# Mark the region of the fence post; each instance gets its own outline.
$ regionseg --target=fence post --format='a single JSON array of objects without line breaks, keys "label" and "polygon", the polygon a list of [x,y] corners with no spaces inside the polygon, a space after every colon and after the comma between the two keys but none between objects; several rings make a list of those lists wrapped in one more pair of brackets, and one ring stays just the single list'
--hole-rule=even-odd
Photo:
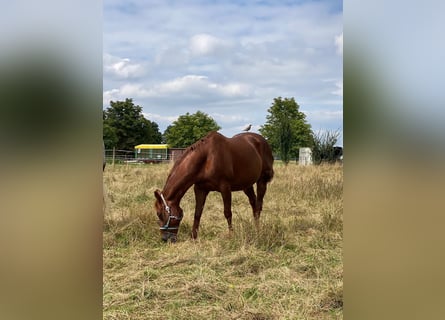
[{"label": "fence post", "polygon": [[113,147],[112,161],[112,165],[114,168],[115,160],[115,147]]}]

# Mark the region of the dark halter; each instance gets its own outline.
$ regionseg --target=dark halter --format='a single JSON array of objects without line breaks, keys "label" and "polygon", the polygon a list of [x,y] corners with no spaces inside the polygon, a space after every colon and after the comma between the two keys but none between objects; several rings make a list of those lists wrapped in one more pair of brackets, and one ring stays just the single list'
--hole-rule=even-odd
[{"label": "dark halter", "polygon": [[171,214],[171,210],[169,206],[168,206],[164,197],[161,192],[161,198],[163,202],[165,209],[169,215],[168,219],[165,225],[160,227],[160,230],[163,231],[178,230],[179,226],[179,225],[175,227],[170,227],[170,223],[171,219],[175,219],[176,220],[181,221],[183,217],[177,217]]}]

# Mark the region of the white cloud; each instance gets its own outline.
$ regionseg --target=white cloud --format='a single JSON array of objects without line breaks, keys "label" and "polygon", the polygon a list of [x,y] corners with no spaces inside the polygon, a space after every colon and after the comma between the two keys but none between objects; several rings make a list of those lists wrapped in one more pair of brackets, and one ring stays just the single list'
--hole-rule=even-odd
[{"label": "white cloud", "polygon": [[337,48],[337,52],[339,55],[343,55],[343,31],[340,35],[336,36],[335,37],[335,44]]},{"label": "white cloud", "polygon": [[110,101],[122,100],[126,98],[132,98],[145,97],[150,96],[151,92],[149,89],[145,89],[141,84],[123,84],[120,88],[116,88],[108,90],[103,93],[103,106],[108,105]]},{"label": "white cloud", "polygon": [[184,92],[182,93],[191,92],[195,92],[203,88],[208,85],[207,77],[198,75],[185,75],[187,76],[177,78],[170,81],[165,82],[158,85],[155,88],[156,93],[162,95],[166,94]]},{"label": "white cloud", "polygon": [[216,95],[229,98],[234,97],[247,96],[249,93],[249,86],[239,83],[220,84],[215,82],[211,82],[207,76],[197,75],[187,75],[156,85],[153,89],[153,95],[164,96],[171,94],[194,95]]},{"label": "white cloud", "polygon": [[165,116],[157,114],[151,113],[143,113],[144,117],[150,120],[150,121],[161,122],[166,122],[170,123],[175,121],[177,120],[179,116]]},{"label": "white cloud", "polygon": [[144,69],[142,65],[135,63],[131,63],[131,60],[127,58],[121,58],[108,54],[104,54],[103,58],[104,70],[105,73],[118,78],[122,78],[126,79],[141,76],[144,74]]},{"label": "white cloud", "polygon": [[343,81],[337,81],[335,84],[337,88],[337,89],[331,92],[333,95],[337,95],[338,96],[343,97]]},{"label": "white cloud", "polygon": [[208,34],[198,34],[191,37],[189,44],[189,48],[192,54],[196,56],[206,55],[210,55],[224,52],[228,47],[228,43],[221,39]]},{"label": "white cloud", "polygon": [[316,110],[314,111],[305,111],[306,114],[315,121],[322,121],[335,120],[339,120],[343,119],[343,110]]},{"label": "white cloud", "polygon": [[119,89],[111,89],[113,90],[108,90],[103,93],[103,106],[108,106],[110,101],[114,101],[118,99],[115,98],[119,97]]},{"label": "white cloud", "polygon": [[[334,79],[326,79],[322,80],[323,82],[328,83],[329,83],[329,87],[332,88],[332,85],[336,86],[335,87],[335,89],[331,89],[330,88],[330,93],[333,95],[340,97],[343,97],[343,80],[341,79],[336,79],[332,78]],[[324,100],[327,101],[333,101],[331,100]],[[338,101],[337,102],[338,104]]]},{"label": "white cloud", "polygon": [[217,122],[230,123],[237,123],[244,122],[248,121],[248,119],[240,115],[236,114],[225,114],[217,113],[213,113],[209,115],[214,118]]},{"label": "white cloud", "polygon": [[118,89],[112,89],[104,92],[104,101],[108,101],[111,99],[121,99],[127,97],[139,98],[162,97],[167,98],[173,95],[186,98],[190,97],[206,99],[210,96],[214,96],[222,98],[228,98],[247,97],[250,93],[249,86],[241,83],[235,83],[221,84],[210,81],[207,76],[195,75],[186,75],[188,76],[181,77],[152,86],[151,87],[140,84],[124,84]]},{"label": "white cloud", "polygon": [[182,67],[186,66],[189,62],[189,53],[185,49],[179,46],[175,45],[174,46],[161,49],[154,57],[154,61],[157,67],[162,68],[174,68],[178,69],[178,67]]}]

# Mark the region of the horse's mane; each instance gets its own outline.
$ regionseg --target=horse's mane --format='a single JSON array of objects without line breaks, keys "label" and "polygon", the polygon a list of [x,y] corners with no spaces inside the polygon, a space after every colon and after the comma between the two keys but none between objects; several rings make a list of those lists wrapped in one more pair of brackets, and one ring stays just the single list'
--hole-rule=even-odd
[{"label": "horse's mane", "polygon": [[205,144],[207,140],[216,134],[219,134],[215,131],[212,131],[206,136],[200,139],[190,146],[186,148],[186,149],[180,157],[180,158],[176,160],[170,173],[169,176],[176,170],[178,166],[180,166],[182,162],[186,159],[188,155],[201,149],[203,144]]}]

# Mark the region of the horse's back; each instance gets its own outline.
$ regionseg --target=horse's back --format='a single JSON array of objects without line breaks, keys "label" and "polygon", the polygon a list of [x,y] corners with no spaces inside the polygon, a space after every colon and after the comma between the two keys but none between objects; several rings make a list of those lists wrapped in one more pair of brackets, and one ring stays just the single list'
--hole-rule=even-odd
[{"label": "horse's back", "polygon": [[[225,137],[217,132],[212,132],[191,147],[188,154],[196,154],[193,165],[200,168],[196,173],[196,182],[200,187],[215,191],[220,191],[229,184],[232,191],[244,190],[258,181],[269,182],[273,176],[273,156],[267,141],[260,135],[253,133],[243,133],[230,138]],[[182,162],[187,161],[186,158],[184,153]]]},{"label": "horse's back", "polygon": [[[265,138],[258,134],[254,133],[240,133],[229,139],[231,141],[232,145],[237,146],[237,150],[246,157],[248,157],[248,162],[249,166],[254,166],[256,161],[260,169],[260,178],[268,182],[272,179],[274,173],[273,168],[273,162],[274,160],[271,149],[268,143]],[[237,159],[234,160],[238,163]]]},{"label": "horse's back", "polygon": [[273,177],[274,173],[273,168],[273,164],[274,160],[271,148],[266,139],[262,136],[258,134],[254,133],[240,133],[232,138],[241,138],[245,139],[254,146],[255,149],[259,154],[261,158],[262,170],[262,178],[268,183]]},{"label": "horse's back", "polygon": [[[205,142],[207,158],[216,158],[221,165],[228,166],[242,166],[244,170],[250,167],[259,167],[264,174],[270,176],[269,181],[273,175],[273,162],[274,160],[271,149],[265,138],[258,134],[249,132],[238,134],[229,139],[217,132],[212,132],[200,141]],[[214,157],[209,157],[211,155]]]}]

